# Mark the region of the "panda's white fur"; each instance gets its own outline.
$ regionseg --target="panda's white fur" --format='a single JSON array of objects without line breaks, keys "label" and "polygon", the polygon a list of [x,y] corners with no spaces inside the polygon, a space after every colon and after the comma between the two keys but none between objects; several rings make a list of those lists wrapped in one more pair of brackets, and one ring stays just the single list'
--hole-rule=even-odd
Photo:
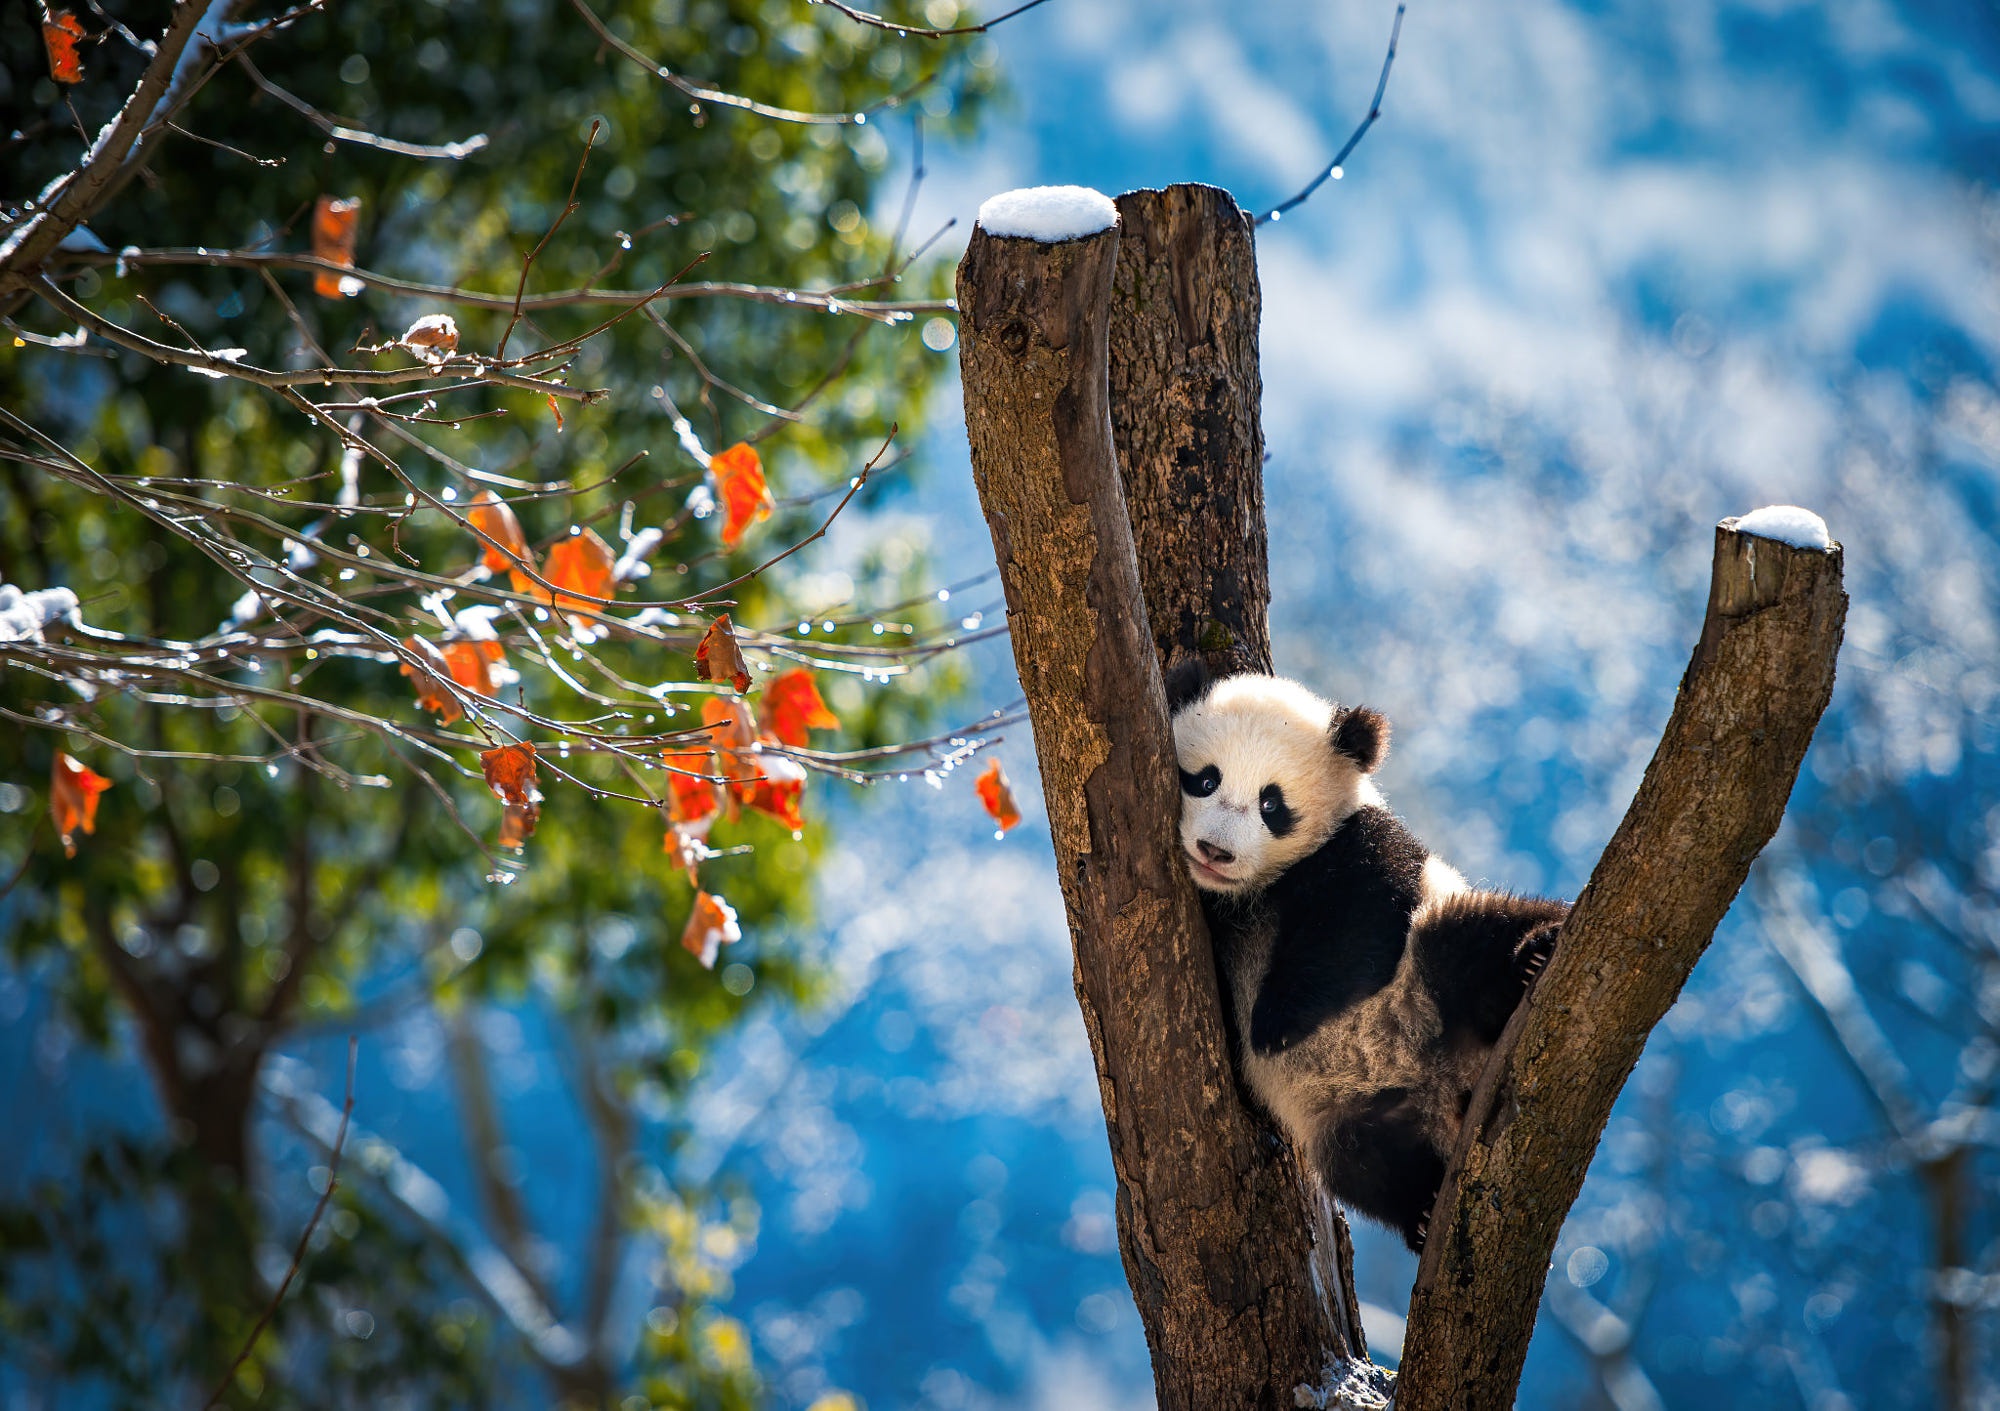
[{"label": "panda's white fur", "polygon": [[[1271,676],[1246,674],[1223,679],[1173,720],[1180,770],[1189,774],[1212,766],[1220,769],[1221,786],[1208,797],[1185,794],[1180,836],[1196,883],[1204,889],[1227,895],[1256,889],[1323,844],[1342,820],[1364,805],[1382,803],[1374,782],[1355,761],[1329,750],[1335,707],[1300,683]],[[1259,791],[1272,780],[1282,784],[1287,804],[1302,822],[1283,837],[1274,836],[1261,819]],[[1232,855],[1229,863],[1209,864],[1197,849],[1205,841]]]},{"label": "panda's white fur", "polygon": [[1231,998],[1245,1080],[1343,1201],[1399,1229],[1417,1247],[1469,1092],[1504,1021],[1549,953],[1565,904],[1474,890],[1457,870],[1427,851],[1387,810],[1372,775],[1388,745],[1388,723],[1371,710],[1342,710],[1299,683],[1266,675],[1238,675],[1213,683],[1198,671],[1168,683],[1183,792],[1180,844],[1190,873],[1203,893]]}]

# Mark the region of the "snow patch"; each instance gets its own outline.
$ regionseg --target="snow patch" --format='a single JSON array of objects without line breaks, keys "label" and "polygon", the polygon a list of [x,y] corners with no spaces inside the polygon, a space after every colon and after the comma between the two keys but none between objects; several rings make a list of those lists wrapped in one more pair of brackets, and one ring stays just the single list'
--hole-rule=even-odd
[{"label": "snow patch", "polygon": [[1118,217],[1112,200],[1093,188],[1077,186],[1047,186],[1017,189],[991,197],[980,206],[977,224],[990,235],[1030,239],[1048,245],[1096,234],[1114,227]]},{"label": "snow patch", "polygon": [[1779,505],[1760,508],[1733,521],[1723,521],[1736,532],[1778,541],[1798,548],[1829,549],[1832,543],[1827,526],[1818,514],[1797,506]]},{"label": "snow patch", "polygon": [[1301,1383],[1293,1388],[1293,1405],[1298,1408],[1310,1408],[1314,1411],[1385,1411],[1393,1405],[1394,1374],[1367,1362],[1329,1359],[1317,1385]]},{"label": "snow patch", "polygon": [[0,584],[0,641],[40,640],[44,628],[57,621],[78,622],[79,599],[72,590],[62,587],[25,591],[12,584]]}]

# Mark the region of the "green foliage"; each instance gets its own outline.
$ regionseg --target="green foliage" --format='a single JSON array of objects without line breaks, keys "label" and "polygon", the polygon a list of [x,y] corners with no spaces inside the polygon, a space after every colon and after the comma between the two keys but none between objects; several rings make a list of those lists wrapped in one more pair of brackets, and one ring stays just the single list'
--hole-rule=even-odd
[{"label": "green foliage", "polygon": [[[663,777],[543,745],[544,812],[517,874],[486,857],[500,816],[464,727],[451,736],[423,713],[388,653],[244,651],[201,664],[235,705],[152,683],[78,702],[59,672],[9,658],[0,673],[0,707],[25,721],[70,711],[68,732],[0,728],[7,871],[31,847],[21,882],[0,906],[0,947],[56,977],[66,1014],[102,1043],[125,1021],[155,1075],[178,1146],[119,1155],[134,1207],[168,1190],[187,1213],[239,1179],[263,1190],[246,1131],[263,1059],[296,1025],[363,1026],[415,1003],[540,1005],[598,1059],[593,1081],[616,1103],[669,1112],[718,1039],[757,1004],[810,998],[814,975],[760,930],[802,918],[823,826],[798,837],[755,813],[717,827],[702,883],[734,904],[747,936],[708,973],[678,945],[693,891],[662,852],[662,814],[603,794],[664,793]],[[528,252],[578,202],[533,263],[526,290],[658,288],[703,255],[689,279],[818,289],[877,278],[898,248],[885,172],[919,111],[930,135],[965,130],[994,83],[990,44],[905,41],[798,0],[598,5],[612,31],[690,80],[791,108],[839,114],[908,95],[864,124],[789,124],[687,98],[601,43],[566,0],[327,6],[250,49],[257,74],[349,127],[420,145],[489,138],[464,161],[416,158],[329,136],[232,63],[196,95],[159,153],[89,224],[107,248],[304,251],[316,196],[359,196],[361,269],[512,299]],[[943,364],[920,329],[735,297],[665,298],[586,342],[566,377],[609,394],[588,407],[488,385],[440,395],[426,423],[367,432],[401,467],[361,463],[359,507],[336,510],[341,445],[277,395],[108,349],[0,348],[0,400],[99,472],[261,517],[230,521],[245,543],[274,556],[312,531],[336,548],[367,546],[388,571],[310,570],[395,637],[423,630],[427,614],[393,570],[461,575],[479,556],[467,530],[412,493],[470,499],[473,471],[551,490],[506,492],[537,547],[587,524],[610,540],[625,522],[671,530],[632,597],[667,600],[740,575],[815,528],[894,423],[912,445]],[[422,1363],[426,1402],[474,1404],[524,1356],[512,1333],[467,1306],[433,1232],[377,1211],[359,1176],[301,1275],[318,1301],[292,1297],[235,1395],[259,1405],[372,1402]],[[409,357],[355,352],[429,313],[452,312],[468,349],[524,351],[583,335],[618,310],[589,304],[540,310],[511,330],[506,311],[378,292],[327,300],[306,270],[130,262],[76,253],[51,268],[74,299],[163,343],[245,348],[253,366],[397,366]],[[0,463],[0,582],[74,588],[90,625],[163,645],[213,635],[244,589],[208,552],[127,505],[15,460]],[[62,1218],[3,1217],[6,1340],[63,1369],[127,1389],[219,1371],[268,1295],[250,1259],[276,1206],[260,1195],[221,1270],[195,1280],[171,1237],[139,1284],[199,1295],[149,1327],[136,1362],[92,1337],[93,1318],[17,1295],[25,1259],[108,1260],[116,1180],[82,1184]],[[115,37],[85,46],[86,83],[62,95],[46,80],[31,8],[0,14],[0,131],[9,130],[10,207],[65,169],[130,89],[144,59]],[[694,1262],[673,1260],[633,1375],[657,1405],[746,1405],[755,1383]],[[737,623],[769,628],[913,597],[925,582],[920,545],[888,539],[836,588],[804,554],[726,594]],[[780,509],[733,553],[682,505],[701,473],[677,444],[668,396],[713,449],[747,438],[759,446]],[[594,682],[682,683],[701,621],[564,648],[554,615],[535,613],[552,662]],[[889,684],[828,681],[851,748],[912,737],[956,682],[942,660]],[[614,1201],[633,1236],[673,1244],[712,1198],[667,1187],[657,1151],[640,1151]],[[68,861],[40,817],[56,748],[112,777],[94,833]],[[611,715],[536,663],[525,632],[507,640],[528,710],[565,719]],[[615,727],[637,735],[696,725],[701,695],[664,692]],[[947,272],[922,265],[860,298],[942,298]],[[116,1280],[66,1286],[102,1314],[142,1304]],[[812,644],[878,644],[865,612]],[[365,1301],[377,1334],[357,1341],[328,1319]],[[315,720],[258,692],[299,692],[336,710]],[[900,464],[860,494],[850,516],[894,495]],[[160,22],[154,7],[110,4],[109,13],[143,31]],[[44,306],[15,313],[23,329],[61,332]]]}]

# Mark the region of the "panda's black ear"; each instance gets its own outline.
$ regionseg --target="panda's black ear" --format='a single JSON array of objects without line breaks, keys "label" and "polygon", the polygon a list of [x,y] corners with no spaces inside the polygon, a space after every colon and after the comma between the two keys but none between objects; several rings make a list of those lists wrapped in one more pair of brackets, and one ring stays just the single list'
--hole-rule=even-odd
[{"label": "panda's black ear", "polygon": [[1172,667],[1165,675],[1164,684],[1170,715],[1178,714],[1183,708],[1206,695],[1211,683],[1210,673],[1203,659],[1197,654]]},{"label": "panda's black ear", "polygon": [[1354,707],[1338,713],[1333,724],[1332,741],[1335,750],[1351,759],[1364,774],[1373,772],[1385,757],[1390,741],[1390,723],[1380,712],[1364,707]]}]

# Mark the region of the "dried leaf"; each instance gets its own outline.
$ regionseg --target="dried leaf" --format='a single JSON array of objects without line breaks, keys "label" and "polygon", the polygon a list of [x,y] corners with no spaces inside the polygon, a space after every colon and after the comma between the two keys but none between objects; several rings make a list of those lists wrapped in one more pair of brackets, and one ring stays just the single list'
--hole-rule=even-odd
[{"label": "dried leaf", "polygon": [[514,674],[505,668],[503,650],[498,640],[454,640],[444,644],[439,651],[452,680],[469,690],[490,698],[497,698],[502,675],[512,680]]},{"label": "dried leaf", "polygon": [[998,826],[999,832],[1003,834],[1021,822],[1022,816],[1015,802],[1011,787],[998,758],[993,758],[975,781],[975,787],[982,805]]},{"label": "dried leaf", "polygon": [[[316,258],[344,268],[352,268],[361,200],[357,197],[339,199],[322,195],[317,200],[312,222],[312,253]],[[315,278],[315,292],[326,298],[339,299],[358,293],[363,286],[355,279],[321,271]]]},{"label": "dried leaf", "polygon": [[112,781],[98,774],[65,752],[57,751],[53,762],[50,797],[51,816],[67,856],[72,858],[76,855],[75,834],[79,828],[86,834],[94,834],[96,812],[100,795],[112,786]]},{"label": "dried leaf", "polygon": [[674,859],[674,865],[685,870],[691,884],[698,886],[698,866],[711,855],[701,831],[677,823],[666,831],[663,847],[663,851]]},{"label": "dried leaf", "polygon": [[459,332],[453,317],[448,314],[430,314],[417,319],[406,331],[399,341],[401,345],[430,362],[441,362],[455,352],[459,343]]},{"label": "dried leaf", "polygon": [[487,784],[505,805],[498,845],[520,849],[536,829],[542,796],[537,786],[538,770],[534,746],[526,741],[481,752],[481,761]]},{"label": "dried leaf", "polygon": [[[594,531],[587,528],[560,541],[549,550],[543,576],[554,587],[570,591],[554,595],[554,605],[558,610],[593,612],[601,610],[608,604],[587,599],[611,600],[616,590],[615,569],[616,555]],[[589,619],[573,620],[580,631],[589,629]]]},{"label": "dried leaf", "polygon": [[523,567],[533,568],[535,561],[517,518],[509,505],[489,489],[480,491],[467,511],[467,521],[482,537],[482,564],[491,572],[508,571],[514,592],[525,594],[534,593],[536,585],[523,571]]},{"label": "dried leaf", "polygon": [[763,716],[766,727],[780,742],[795,747],[808,746],[810,729],[839,729],[840,722],[824,703],[810,669],[797,667],[780,673],[766,684],[763,695]]},{"label": "dried leaf", "polygon": [[758,450],[748,444],[740,442],[712,456],[709,467],[725,514],[720,538],[726,548],[735,549],[749,526],[770,518],[775,506],[764,475]]},{"label": "dried leaf", "polygon": [[481,761],[486,781],[497,797],[509,805],[521,806],[538,802],[541,796],[537,787],[538,771],[535,748],[532,743],[520,742],[481,752]]},{"label": "dried leaf", "polygon": [[805,780],[804,771],[794,762],[779,756],[763,756],[761,777],[747,785],[732,786],[744,806],[772,817],[794,832],[803,831],[805,824],[800,807]]},{"label": "dried leaf", "polygon": [[668,775],[671,817],[678,824],[694,824],[710,818],[721,809],[721,786],[710,775],[713,771],[713,757],[708,749],[664,753],[661,761],[671,771]]},{"label": "dried leaf", "polygon": [[51,77],[61,84],[76,84],[82,82],[83,74],[77,43],[87,36],[84,28],[71,11],[61,10],[54,13],[41,25]]},{"label": "dried leaf", "polygon": [[498,847],[518,849],[523,848],[528,837],[532,836],[538,824],[539,802],[521,805],[508,804],[504,809],[501,827],[496,843]]},{"label": "dried leaf", "polygon": [[696,957],[705,968],[713,969],[720,945],[740,940],[741,932],[734,909],[721,898],[703,891],[697,891],[692,912],[680,940],[683,948]]},{"label": "dried leaf", "polygon": [[744,658],[734,636],[729,615],[723,613],[711,624],[698,645],[694,657],[697,676],[701,679],[714,682],[729,681],[739,693],[749,691],[750,678]]},{"label": "dried leaf", "polygon": [[401,675],[411,678],[420,709],[432,711],[438,715],[441,724],[450,725],[463,718],[464,712],[442,678],[454,675],[445,657],[431,642],[417,636],[404,639],[403,644],[421,664],[404,661],[399,668]]}]

